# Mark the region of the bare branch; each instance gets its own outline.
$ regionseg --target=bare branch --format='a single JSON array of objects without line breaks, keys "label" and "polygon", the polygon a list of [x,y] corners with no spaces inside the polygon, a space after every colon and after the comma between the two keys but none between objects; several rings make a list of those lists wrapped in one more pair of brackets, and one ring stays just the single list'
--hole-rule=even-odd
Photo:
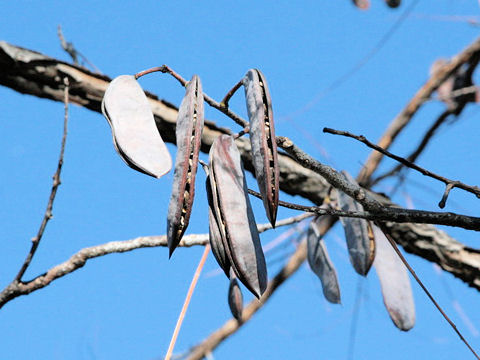
[{"label": "bare branch", "polygon": [[[25,282],[18,280],[12,281],[0,294],[0,309],[9,301],[19,296],[28,294],[49,285],[51,282],[83,267],[88,260],[114,253],[121,253],[147,247],[164,247],[168,246],[166,235],[161,236],[153,236],[139,237],[131,240],[110,242],[80,250],[66,261],[52,268],[45,273],[29,281]],[[182,247],[203,246],[208,244],[209,234],[192,234],[183,237],[178,246]],[[276,228],[293,224],[315,215],[311,213],[305,213],[300,215],[281,220],[276,223]],[[273,229],[270,223],[256,225],[260,233]]]},{"label": "bare branch", "polygon": [[[355,184],[346,181],[342,175],[329,166],[323,164],[313,158],[300,149],[289,139],[285,137],[277,137],[277,144],[295,158],[299,163],[323,176],[332,186],[342,191],[363,205],[366,211],[364,213],[346,212],[343,214],[338,213],[334,215],[342,216],[357,217],[374,220],[387,221],[391,221],[401,223],[406,222],[434,224],[460,227],[469,230],[480,231],[480,218],[446,212],[433,212],[392,207],[385,206],[378,200],[367,190]],[[329,210],[314,207],[307,210],[321,215],[327,213],[335,214]]]},{"label": "bare branch", "polygon": [[348,132],[328,128],[324,128],[322,132],[353,138],[363,143],[369,147],[397,161],[403,165],[419,172],[424,175],[443,182],[446,186],[445,192],[439,204],[440,209],[444,207],[450,190],[455,187],[462,189],[475,195],[480,199],[480,187],[467,185],[459,181],[446,178],[423,168],[406,159],[391,153],[388,151],[372,143],[362,135],[358,136]]},{"label": "bare branch", "polygon": [[64,154],[66,142],[68,126],[68,114],[69,92],[69,85],[68,78],[64,78],[64,82],[65,86],[64,91],[64,119],[63,132],[59,157],[55,174],[53,176],[53,182],[44,216],[36,236],[32,240],[31,248],[24,262],[14,280],[14,282],[19,282],[28,268],[35,253],[39,245],[49,220],[53,217],[52,211],[54,202],[58,187],[61,183],[60,176],[63,164]]},{"label": "bare branch", "polygon": [[[430,98],[432,94],[440,85],[444,81],[450,76],[456,72],[461,66],[480,54],[480,38],[477,38],[476,40],[437,71],[433,73],[427,81],[417,92],[405,107],[396,117],[384,133],[378,143],[379,146],[387,150],[398,135],[409,122],[424,103]],[[372,152],[368,160],[368,165],[363,168],[358,181],[363,184],[367,183],[376,168],[382,159],[383,154],[376,152]]]}]

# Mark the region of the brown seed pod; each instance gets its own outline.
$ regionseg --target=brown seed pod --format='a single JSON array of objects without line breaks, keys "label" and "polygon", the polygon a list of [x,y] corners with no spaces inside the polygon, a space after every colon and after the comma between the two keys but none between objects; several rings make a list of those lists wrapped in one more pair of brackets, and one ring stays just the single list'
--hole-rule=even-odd
[{"label": "brown seed pod", "polygon": [[267,269],[255,220],[248,196],[248,191],[239,152],[232,137],[228,135],[221,135],[213,142],[210,152],[210,185],[212,186],[213,212],[218,225],[224,249],[232,268],[239,279],[255,296],[260,297],[266,289],[267,283]]},{"label": "brown seed pod", "polygon": [[228,294],[228,302],[231,312],[235,319],[236,319],[240,322],[242,321],[243,303],[243,296],[234,271],[230,268],[230,282]]},{"label": "brown seed pod", "polygon": [[325,244],[318,231],[317,224],[318,221],[322,221],[322,218],[317,218],[311,222],[307,234],[307,257],[311,270],[317,275],[321,282],[324,295],[329,302],[337,304],[341,303],[340,290],[336,270],[328,254]]},{"label": "brown seed pod", "polygon": [[373,224],[373,231],[377,248],[377,255],[373,264],[377,272],[381,287],[384,303],[394,324],[401,330],[406,331],[410,330],[415,325],[415,306],[409,277],[405,266],[397,254],[380,228]]},{"label": "brown seed pod", "polygon": [[[361,275],[366,276],[373,262],[375,255],[375,244],[373,238],[372,232],[367,221],[363,219],[342,217],[340,218],[344,228],[350,260],[355,270]],[[337,199],[340,209],[344,211],[348,211],[363,212],[363,206],[341,191],[337,191]],[[356,182],[348,173],[341,171],[346,181],[356,184]]]},{"label": "brown seed pod", "polygon": [[105,92],[102,102],[102,111],[111,127],[114,146],[120,156],[128,166],[145,174],[159,178],[167,173],[171,168],[172,162],[168,151],[157,129],[150,105],[144,91],[134,77],[130,75],[122,75],[112,80]]},{"label": "brown seed pod", "polygon": [[250,124],[250,140],[252,149],[253,163],[256,177],[268,219],[274,228],[277,214],[279,194],[279,172],[277,154],[277,148],[274,127],[272,105],[270,95],[264,75],[258,69],[251,69],[246,74],[243,81],[245,92],[247,108]]},{"label": "brown seed pod", "polygon": [[198,165],[198,159],[201,143],[201,139],[204,121],[204,107],[202,87],[199,77],[194,75],[186,87],[186,92],[179,109],[176,125],[177,155],[176,158],[172,192],[167,217],[167,232],[169,251],[170,257],[181,239],[188,225],[193,204],[195,179]]}]

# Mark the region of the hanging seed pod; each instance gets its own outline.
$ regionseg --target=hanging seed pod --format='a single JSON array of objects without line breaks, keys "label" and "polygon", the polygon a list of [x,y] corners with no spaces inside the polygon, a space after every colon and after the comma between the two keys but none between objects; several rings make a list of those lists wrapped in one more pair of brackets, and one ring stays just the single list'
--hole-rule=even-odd
[{"label": "hanging seed pod", "polygon": [[267,285],[267,270],[264,256],[261,246],[258,232],[248,196],[248,191],[239,152],[232,137],[228,135],[220,135],[213,143],[210,152],[210,183],[214,200],[213,212],[220,231],[222,242],[229,261],[238,278],[253,294],[259,298],[265,290]]},{"label": "hanging seed pod", "polygon": [[341,303],[340,290],[336,270],[330,259],[324,242],[319,233],[317,226],[317,221],[321,221],[321,218],[317,218],[310,222],[309,228],[307,234],[307,257],[311,270],[317,275],[321,282],[325,298],[330,302],[336,304]]},{"label": "hanging seed pod", "polygon": [[[366,276],[374,260],[375,254],[375,245],[371,228],[366,220],[357,218],[353,218],[341,217],[340,219],[344,228],[350,260],[356,272],[361,275]],[[363,206],[341,191],[337,191],[337,199],[340,209],[344,211],[348,211],[363,212]],[[352,183],[356,184],[356,181],[346,172],[341,171],[345,180]]]},{"label": "hanging seed pod", "polygon": [[198,165],[198,159],[201,143],[201,139],[204,121],[204,108],[202,87],[199,77],[194,75],[186,87],[186,92],[179,109],[176,125],[177,154],[176,158],[172,193],[169,206],[167,218],[167,234],[170,257],[181,239],[188,225],[193,204],[194,196],[195,179]]},{"label": "hanging seed pod", "polygon": [[375,239],[377,252],[374,264],[380,283],[385,306],[395,326],[404,331],[410,330],[415,325],[415,306],[409,277],[405,266],[397,254],[380,228],[373,224],[373,231]]},{"label": "hanging seed pod", "polygon": [[130,75],[121,75],[112,81],[105,92],[102,104],[102,111],[111,127],[114,146],[120,156],[129,167],[146,174],[158,178],[164,175],[170,170],[172,165],[170,155],[158,131],[147,97],[138,82]]},{"label": "hanging seed pod", "polygon": [[233,269],[230,269],[230,282],[228,294],[228,302],[231,312],[235,319],[236,319],[240,322],[242,321],[243,303],[243,298],[241,290],[237,280],[237,278]]},{"label": "hanging seed pod", "polygon": [[[227,277],[230,277],[231,264],[228,257],[222,238],[220,227],[215,216],[215,211],[214,209],[218,208],[216,186],[211,184],[211,177],[207,175],[206,187],[207,191],[207,195],[209,207],[209,240],[211,247],[212,251],[217,262],[220,266],[224,272]],[[216,194],[212,194],[213,191]]]},{"label": "hanging seed pod", "polygon": [[259,188],[263,201],[267,217],[274,228],[277,214],[279,194],[279,172],[277,154],[277,148],[275,136],[272,107],[270,95],[264,75],[258,69],[251,69],[246,74],[243,80],[244,85],[248,115],[250,123],[250,139],[252,151],[254,169]]}]

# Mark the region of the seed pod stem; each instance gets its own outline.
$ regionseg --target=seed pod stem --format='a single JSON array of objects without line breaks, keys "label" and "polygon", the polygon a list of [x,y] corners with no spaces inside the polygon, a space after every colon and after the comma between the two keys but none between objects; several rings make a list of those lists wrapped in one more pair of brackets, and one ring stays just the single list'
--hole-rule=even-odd
[{"label": "seed pod stem", "polygon": [[220,105],[226,108],[228,108],[228,103],[230,99],[235,93],[243,84],[243,79],[239,81],[239,82],[235,84],[233,88],[229,90],[221,102]]}]

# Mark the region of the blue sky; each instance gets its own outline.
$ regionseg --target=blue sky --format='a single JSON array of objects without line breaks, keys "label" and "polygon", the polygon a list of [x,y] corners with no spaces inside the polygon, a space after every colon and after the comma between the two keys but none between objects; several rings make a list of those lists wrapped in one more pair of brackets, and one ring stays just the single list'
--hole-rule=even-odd
[{"label": "blue sky", "polygon": [[[430,65],[437,58],[455,55],[479,35],[478,28],[461,21],[446,21],[454,15],[479,16],[479,2],[463,0],[421,1],[385,45],[371,60],[336,90],[318,96],[370,52],[412,1],[407,1],[397,10],[388,9],[381,0],[373,1],[370,11],[361,12],[347,1],[302,1],[300,6],[288,1],[234,2],[204,1],[163,2],[155,1],[120,2],[116,1],[95,1],[3,2],[0,39],[68,61],[56,38],[57,25],[61,23],[66,38],[104,73],[112,77],[167,63],[186,78],[198,73],[206,93],[218,99],[252,67],[260,68],[267,78],[273,100],[277,135],[287,135],[318,159],[355,175],[370,152],[361,143],[321,133],[325,126],[361,133],[374,141],[427,78]],[[93,260],[82,269],[33,294],[15,299],[0,310],[1,349],[6,359],[161,359],[164,354],[202,248],[178,249],[169,262],[167,248],[140,250]],[[217,349],[214,359],[346,359],[358,284],[362,287],[354,359],[402,359],[406,358],[469,359],[471,355],[414,283],[417,312],[417,327],[405,334],[394,328],[384,308],[375,272],[366,279],[359,279],[348,262],[341,228],[337,226],[325,239],[339,275],[343,304],[335,307],[323,299],[319,282],[306,265],[281,288],[251,322]],[[81,248],[111,241],[164,233],[172,174],[157,180],[128,169],[114,151],[109,127],[103,116],[72,105],[63,175],[52,219],[26,278],[32,277],[65,260]],[[57,159],[62,130],[63,108],[61,104],[26,96],[0,86],[0,151],[4,175],[0,177],[0,287],[7,285],[18,271],[43,215]],[[480,156],[478,150],[478,105],[470,105],[459,121],[441,130],[418,164],[471,185],[478,184]],[[210,255],[175,347],[178,354],[198,342],[230,318],[227,302],[228,282]],[[480,349],[479,293],[420,258],[406,256],[475,348]],[[435,210],[444,186],[412,173],[409,178],[431,189],[408,184],[393,198],[404,206],[408,196],[417,208]],[[392,149],[395,153],[407,154],[444,107],[433,101],[423,107]],[[140,79],[143,87],[178,105],[184,92],[173,79],[158,74]],[[478,199],[454,189],[445,210],[478,215]],[[207,233],[204,192],[198,191],[188,233]],[[266,257],[272,276],[292,248],[291,244]],[[478,234],[448,228],[448,233],[463,242],[477,248]],[[239,128],[219,113],[207,107],[205,116],[223,126]],[[243,93],[239,92],[231,101],[231,107],[245,116]],[[267,222],[259,200],[252,200],[258,222]],[[261,236],[265,244],[286,230],[282,229]],[[279,219],[294,213],[281,209]],[[391,181],[377,189],[388,192]],[[281,194],[281,199],[306,202]],[[392,163],[386,160],[381,169],[388,169]],[[472,326],[464,321],[457,303]],[[169,146],[173,157],[176,148]]]}]

